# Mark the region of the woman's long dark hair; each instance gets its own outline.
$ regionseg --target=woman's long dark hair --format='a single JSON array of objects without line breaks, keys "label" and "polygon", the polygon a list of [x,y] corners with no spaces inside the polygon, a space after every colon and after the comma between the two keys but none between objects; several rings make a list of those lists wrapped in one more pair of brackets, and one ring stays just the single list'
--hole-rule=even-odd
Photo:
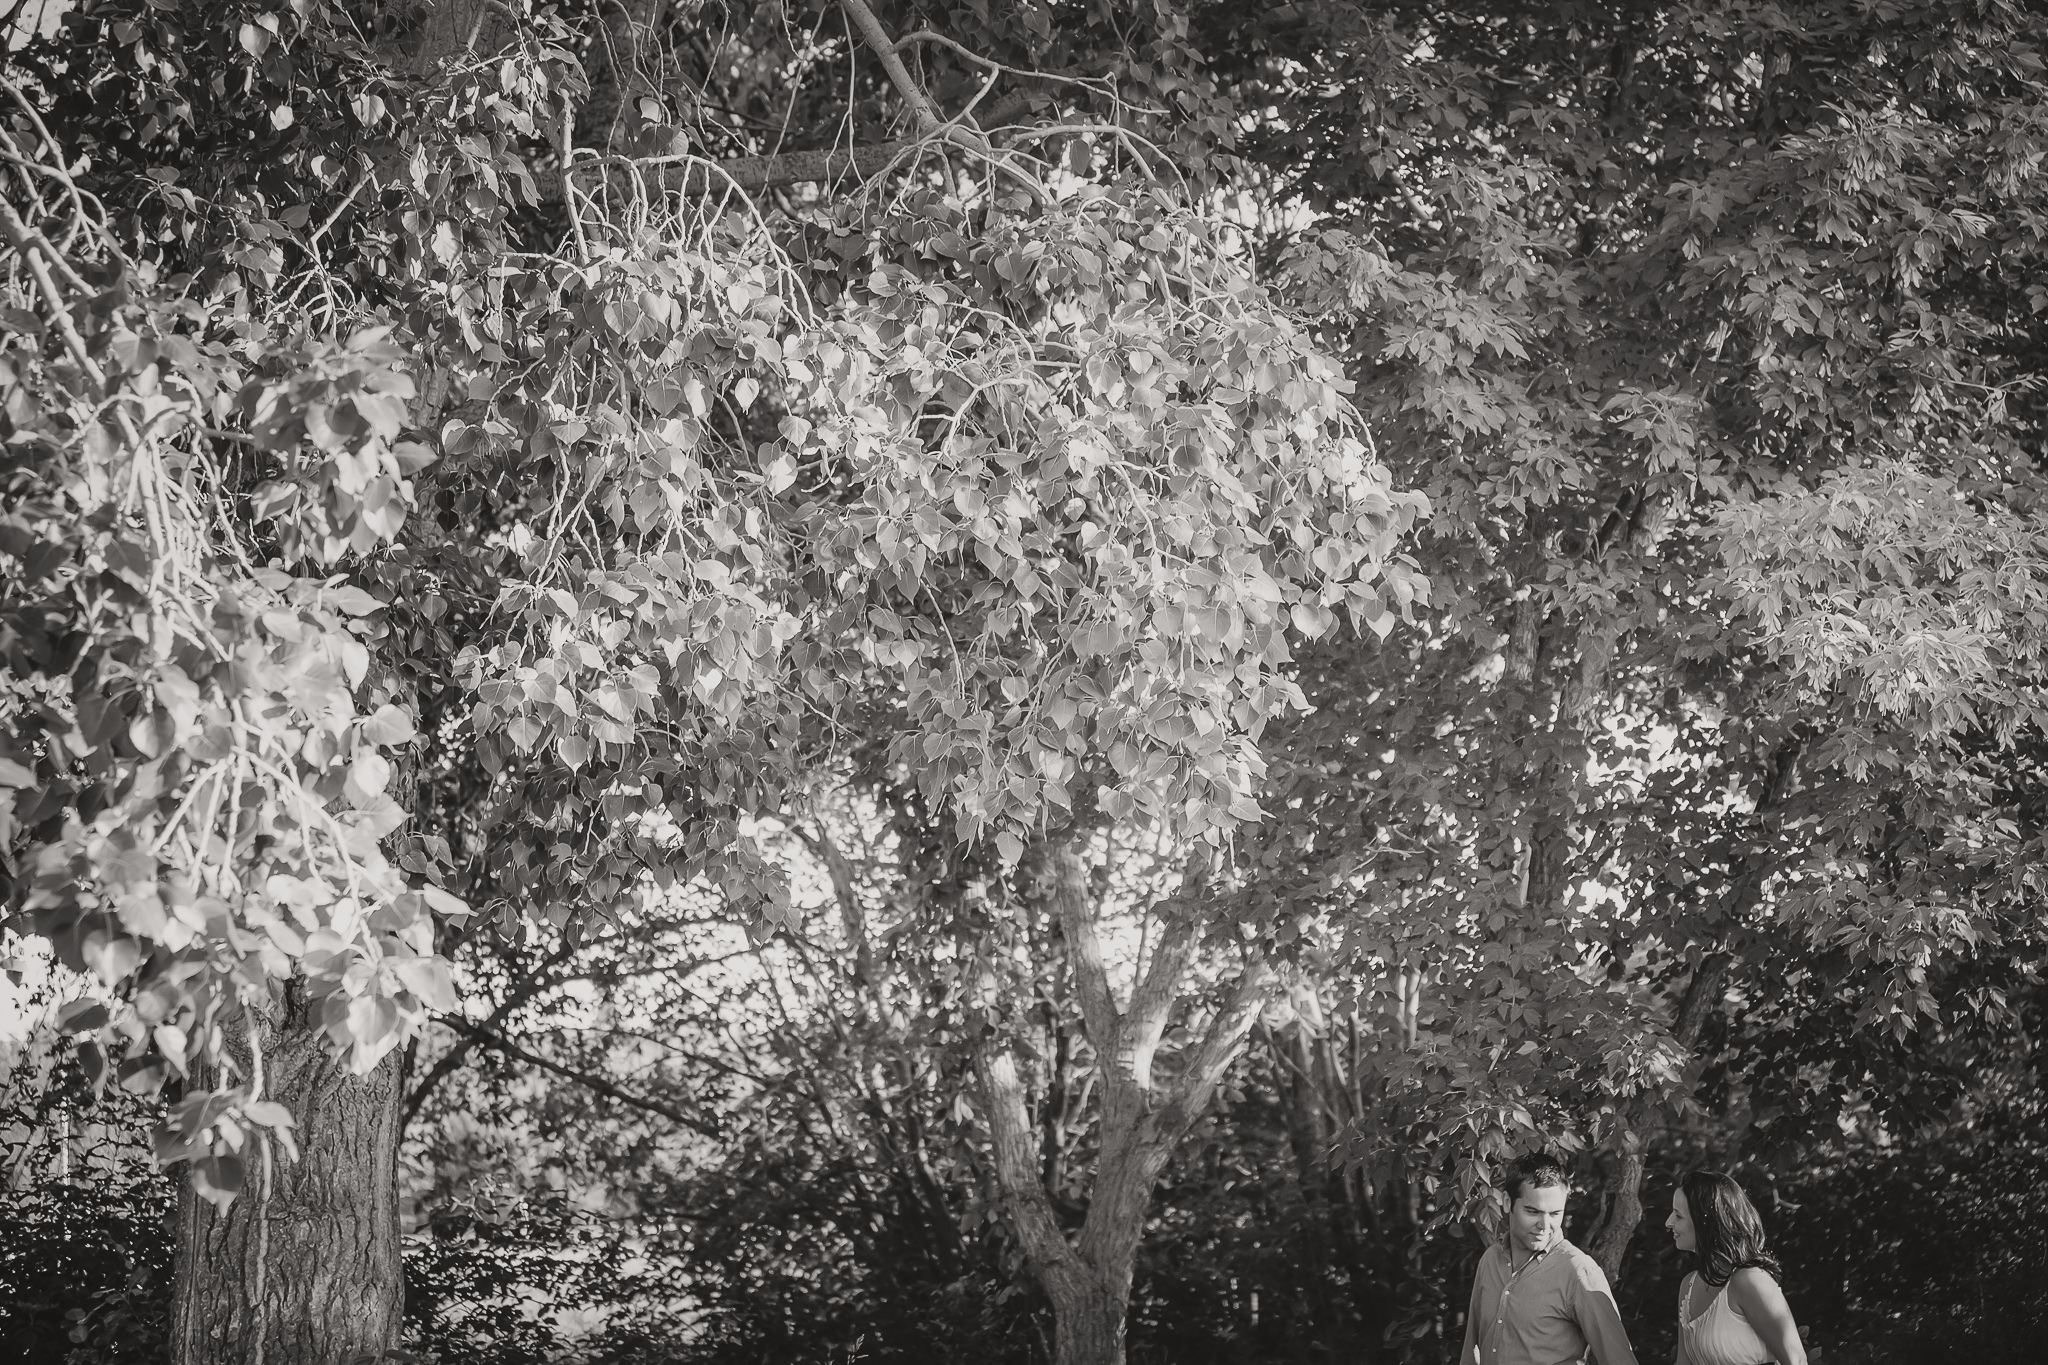
[{"label": "woman's long dark hair", "polygon": [[1697,1268],[1708,1284],[1717,1288],[1725,1284],[1737,1270],[1753,1267],[1764,1269],[1776,1279],[1781,1277],[1780,1265],[1768,1249],[1766,1235],[1759,1215],[1737,1182],[1723,1173],[1697,1170],[1683,1178],[1682,1188],[1697,1240],[1693,1254]]}]

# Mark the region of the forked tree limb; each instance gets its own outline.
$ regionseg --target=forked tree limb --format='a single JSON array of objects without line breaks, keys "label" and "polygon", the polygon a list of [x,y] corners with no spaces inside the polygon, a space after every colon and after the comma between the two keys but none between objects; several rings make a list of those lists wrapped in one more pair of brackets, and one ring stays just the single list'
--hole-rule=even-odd
[{"label": "forked tree limb", "polygon": [[933,133],[945,122],[929,95],[911,75],[901,58],[899,46],[882,25],[865,0],[840,0],[841,7],[866,44],[882,65],[885,73],[910,109],[921,135]]},{"label": "forked tree limb", "polygon": [[1115,1084],[1124,1018],[1115,1001],[1088,897],[1086,871],[1071,845],[1061,844],[1047,850],[1042,869],[1055,919],[1066,942],[1069,966],[1073,974],[1085,1031],[1111,1083]]},{"label": "forked tree limb", "polygon": [[1012,1054],[999,1038],[981,1038],[974,1046],[974,1061],[990,1136],[991,1155],[1004,1214],[1035,1277],[1043,1284],[1052,1276],[1076,1274],[1075,1255],[1061,1228],[1042,1179],[1042,1163],[1037,1136],[1031,1125],[1025,1089]]},{"label": "forked tree limb", "polygon": [[1162,1123],[1174,1142],[1186,1134],[1206,1111],[1223,1076],[1242,1053],[1255,1024],[1279,991],[1280,977],[1263,957],[1255,954],[1248,956],[1237,982],[1184,1067],[1162,1115]]}]

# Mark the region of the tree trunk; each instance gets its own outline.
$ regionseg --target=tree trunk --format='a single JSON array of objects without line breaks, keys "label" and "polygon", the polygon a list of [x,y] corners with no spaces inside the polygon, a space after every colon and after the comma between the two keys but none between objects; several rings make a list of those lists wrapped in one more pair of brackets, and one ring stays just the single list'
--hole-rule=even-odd
[{"label": "tree trunk", "polygon": [[[1611,1283],[1618,1282],[1621,1264],[1644,1211],[1640,1193],[1646,1165],[1640,1150],[1622,1153],[1609,1186],[1611,1201],[1607,1217],[1590,1251]],[[1733,960],[1727,952],[1709,954],[1694,973],[1677,1012],[1672,1036],[1688,1047],[1696,1045],[1708,1014],[1719,1004]]]},{"label": "tree trunk", "polygon": [[[348,1074],[295,1000],[281,1014],[255,1023],[262,1037],[266,1097],[284,1104],[297,1119],[298,1160],[274,1152],[266,1181],[262,1155],[249,1151],[244,1191],[224,1213],[183,1185],[180,1193],[172,1335],[174,1365],[349,1365],[366,1357],[377,1360],[399,1343],[403,1290],[396,1175],[402,1077],[396,1052],[363,1078]],[[230,1033],[230,1047],[248,1065],[247,1043]]]},{"label": "tree trunk", "polygon": [[1096,1179],[1087,1224],[1074,1244],[1063,1247],[1037,1275],[1053,1307],[1055,1323],[1055,1365],[1125,1365],[1128,1306],[1133,1282],[1136,1255],[1154,1188],[1172,1153],[1169,1143],[1151,1140],[1106,1153]]},{"label": "tree trunk", "polygon": [[[1645,1164],[1637,1152],[1624,1155],[1611,1186],[1613,1201],[1608,1218],[1599,1235],[1592,1254],[1612,1282],[1618,1278],[1619,1267],[1643,1212],[1640,1193]],[[1696,1046],[1710,1015],[1721,1003],[1734,962],[1734,955],[1725,949],[1708,952],[1699,962],[1676,1011],[1672,1037],[1688,1048]],[[1783,805],[1792,789],[1803,747],[1795,740],[1782,744],[1773,756],[1755,807],[1755,818],[1762,823]],[[1760,902],[1769,859],[1754,853],[1743,859],[1743,870],[1730,897],[1724,917],[1733,924]]]},{"label": "tree trunk", "polygon": [[[1198,1043],[1180,1052],[1180,1075],[1172,1085],[1155,1085],[1151,1067],[1195,946],[1195,925],[1183,914],[1168,920],[1126,1008],[1119,1008],[1110,987],[1094,922],[1087,870],[1071,846],[1035,850],[1027,871],[1029,890],[1061,930],[1102,1088],[1100,1153],[1084,1225],[1071,1241],[1058,1224],[1044,1179],[1045,1164],[1014,1054],[1006,1041],[991,1033],[975,1046],[976,1067],[989,1128],[991,1156],[1005,1220],[1016,1237],[1028,1269],[1055,1309],[1055,1365],[1124,1365],[1127,1312],[1136,1259],[1153,1190],[1176,1145],[1208,1108],[1227,1068],[1240,1054],[1261,1011],[1277,990],[1277,977],[1262,957],[1248,960]],[[983,981],[991,997],[1002,989],[991,971]]]},{"label": "tree trunk", "polygon": [[1024,1087],[1009,1050],[986,1040],[976,1047],[977,1069],[990,1126],[992,1155],[1006,1220],[1019,1242],[1029,1271],[1054,1308],[1054,1365],[1123,1365],[1128,1298],[1145,1209],[1165,1154],[1149,1168],[1115,1150],[1106,1152],[1098,1173],[1085,1236],[1077,1246],[1060,1229],[1040,1177],[1036,1134],[1030,1125]]},{"label": "tree trunk", "polygon": [[1612,1284],[1618,1283],[1621,1264],[1644,1212],[1641,1194],[1646,1159],[1639,1150],[1620,1155],[1608,1185],[1609,1202],[1606,1217],[1589,1250]]},{"label": "tree trunk", "polygon": [[1117,1293],[1097,1276],[1057,1277],[1046,1286],[1053,1303],[1055,1326],[1055,1365],[1124,1365],[1126,1354],[1126,1327],[1128,1291]]}]

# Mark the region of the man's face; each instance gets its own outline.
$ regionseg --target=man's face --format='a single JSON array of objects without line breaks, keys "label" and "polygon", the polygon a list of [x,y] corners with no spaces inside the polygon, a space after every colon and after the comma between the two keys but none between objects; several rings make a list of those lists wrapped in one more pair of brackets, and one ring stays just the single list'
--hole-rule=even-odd
[{"label": "man's face", "polygon": [[1509,1213],[1510,1236],[1515,1250],[1527,1255],[1541,1254],[1562,1239],[1562,1219],[1568,1197],[1568,1189],[1561,1185],[1538,1186],[1526,1183],[1518,1197],[1513,1200]]}]

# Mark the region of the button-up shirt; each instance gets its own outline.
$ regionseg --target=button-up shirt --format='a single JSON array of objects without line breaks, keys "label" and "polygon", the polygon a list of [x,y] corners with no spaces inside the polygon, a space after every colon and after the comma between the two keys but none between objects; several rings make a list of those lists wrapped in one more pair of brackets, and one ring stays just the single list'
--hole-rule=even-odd
[{"label": "button-up shirt", "polygon": [[1506,1241],[1489,1249],[1481,1259],[1474,1280],[1459,1365],[1566,1365],[1592,1358],[1599,1365],[1637,1365],[1604,1273],[1592,1258],[1562,1238],[1516,1271]]}]

